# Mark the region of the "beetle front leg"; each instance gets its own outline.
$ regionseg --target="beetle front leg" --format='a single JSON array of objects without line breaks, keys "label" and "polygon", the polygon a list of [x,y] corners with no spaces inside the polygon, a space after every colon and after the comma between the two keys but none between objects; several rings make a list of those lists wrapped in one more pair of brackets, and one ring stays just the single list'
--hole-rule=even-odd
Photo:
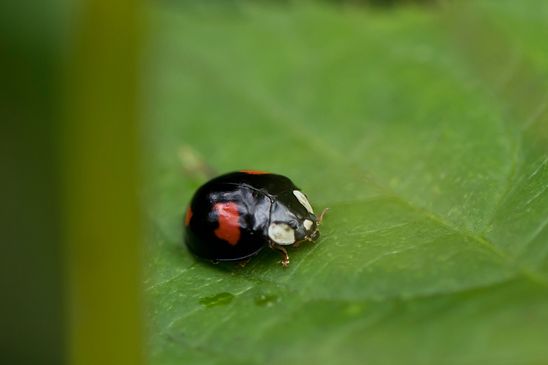
[{"label": "beetle front leg", "polygon": [[271,249],[279,251],[282,256],[282,260],[280,262],[283,267],[287,267],[288,266],[290,261],[289,258],[287,251],[285,248],[285,247],[279,245],[271,241],[269,242],[269,246]]}]

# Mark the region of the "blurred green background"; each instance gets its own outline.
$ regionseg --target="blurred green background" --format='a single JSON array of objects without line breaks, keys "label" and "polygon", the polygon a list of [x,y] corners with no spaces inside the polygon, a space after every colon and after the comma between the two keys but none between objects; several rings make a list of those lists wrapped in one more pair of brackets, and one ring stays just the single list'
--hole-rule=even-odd
[{"label": "blurred green background", "polygon": [[[181,1],[57,1],[48,6],[2,5],[3,88],[2,111],[4,252],[3,276],[2,363],[142,364],[548,364],[548,45],[548,3],[540,0],[514,1]],[[190,170],[196,160],[222,172],[244,168],[274,171],[291,177],[305,191],[316,209],[330,207],[319,243],[291,250],[292,266],[282,270],[274,253],[265,251],[246,266],[216,266],[193,259],[182,245],[181,216],[193,192],[206,178]]]}]

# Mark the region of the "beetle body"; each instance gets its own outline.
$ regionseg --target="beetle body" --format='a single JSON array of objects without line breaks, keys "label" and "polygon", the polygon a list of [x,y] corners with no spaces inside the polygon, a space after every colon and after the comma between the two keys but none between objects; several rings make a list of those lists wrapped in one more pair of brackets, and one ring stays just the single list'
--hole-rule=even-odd
[{"label": "beetle body", "polygon": [[282,263],[285,267],[290,262],[285,246],[297,246],[300,242],[316,240],[319,236],[318,228],[320,221],[316,216],[307,198],[290,179],[285,176],[257,171],[244,170],[219,176],[202,185],[195,193],[185,215],[185,242],[189,250],[196,256],[215,261],[233,261],[244,260],[258,253],[266,246],[279,250],[283,255]]}]

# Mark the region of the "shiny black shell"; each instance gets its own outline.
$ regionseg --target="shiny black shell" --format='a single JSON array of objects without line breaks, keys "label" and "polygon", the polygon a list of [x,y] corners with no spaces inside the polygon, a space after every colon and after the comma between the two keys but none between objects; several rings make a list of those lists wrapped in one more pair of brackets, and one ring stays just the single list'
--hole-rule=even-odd
[{"label": "shiny black shell", "polygon": [[312,217],[316,223],[315,216],[310,214],[295,198],[292,192],[298,189],[290,179],[281,175],[256,171],[243,170],[222,175],[207,182],[196,191],[186,212],[184,228],[185,234],[184,241],[190,252],[201,258],[217,261],[228,261],[245,259],[256,254],[269,244],[268,229],[273,216],[297,220],[305,216]]}]

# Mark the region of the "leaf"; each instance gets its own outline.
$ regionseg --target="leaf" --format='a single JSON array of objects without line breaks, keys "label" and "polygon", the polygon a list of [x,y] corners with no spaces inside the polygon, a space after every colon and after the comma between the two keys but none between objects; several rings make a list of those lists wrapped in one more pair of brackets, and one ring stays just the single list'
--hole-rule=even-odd
[{"label": "leaf", "polygon": [[[545,4],[526,7],[517,2],[503,1],[429,8],[408,7],[377,11],[313,4],[280,6],[242,2],[195,7],[156,7],[151,13],[154,35],[147,50],[147,139],[150,143],[147,198],[151,229],[147,255],[146,294],[149,306],[151,364],[209,363],[214,364],[339,364],[429,364],[452,363],[541,364],[548,359],[548,119],[548,65],[543,24],[548,8]],[[247,168],[275,171],[291,177],[310,196],[315,209],[330,207],[319,243],[291,250],[291,267],[282,269],[274,252],[265,251],[245,267],[217,266],[196,260],[182,247],[181,214],[199,183],[183,173],[177,154],[182,145],[189,145],[208,163],[224,171]]]}]

